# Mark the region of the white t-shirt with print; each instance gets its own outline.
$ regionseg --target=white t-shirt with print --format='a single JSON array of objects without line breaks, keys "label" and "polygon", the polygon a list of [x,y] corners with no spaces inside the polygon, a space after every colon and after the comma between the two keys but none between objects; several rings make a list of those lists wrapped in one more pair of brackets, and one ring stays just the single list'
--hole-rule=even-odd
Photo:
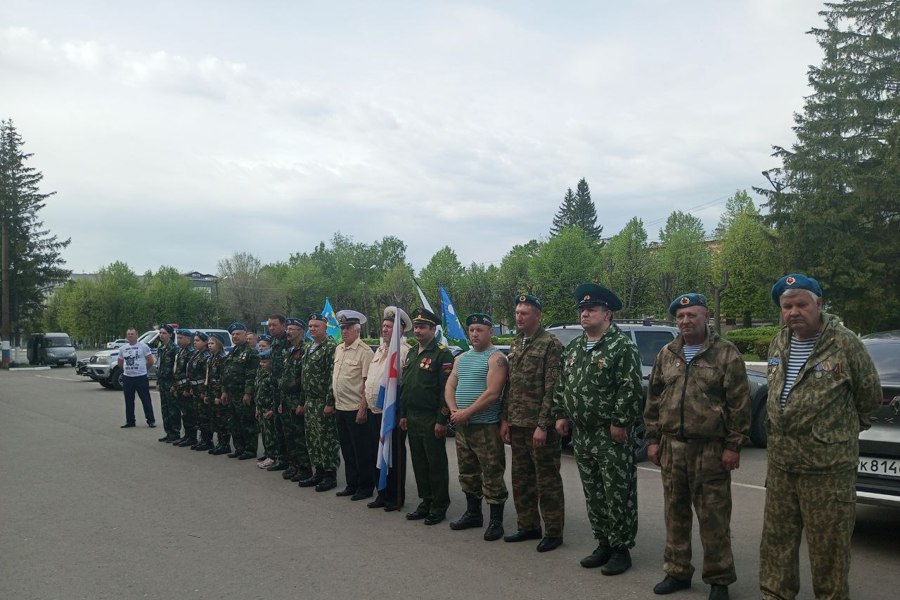
[{"label": "white t-shirt with print", "polygon": [[133,345],[125,345],[119,348],[119,355],[123,362],[124,375],[128,377],[135,377],[144,376],[148,375],[147,368],[146,356],[153,354],[150,348],[145,342],[139,342]]}]

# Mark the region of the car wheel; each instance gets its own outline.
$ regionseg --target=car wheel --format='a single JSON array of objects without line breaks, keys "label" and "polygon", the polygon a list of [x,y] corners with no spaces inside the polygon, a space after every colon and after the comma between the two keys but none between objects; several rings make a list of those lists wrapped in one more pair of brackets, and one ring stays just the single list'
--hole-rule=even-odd
[{"label": "car wheel", "polygon": [[112,372],[110,377],[111,387],[117,390],[122,390],[124,386],[123,373],[120,369],[116,368]]},{"label": "car wheel", "polygon": [[97,380],[97,381],[102,387],[106,389],[110,389],[113,387],[111,383],[105,380]]},{"label": "car wheel", "polygon": [[766,427],[767,413],[767,404],[768,388],[764,384],[754,394],[751,399],[752,418],[749,433],[750,441],[758,448],[767,448],[767,431]]}]

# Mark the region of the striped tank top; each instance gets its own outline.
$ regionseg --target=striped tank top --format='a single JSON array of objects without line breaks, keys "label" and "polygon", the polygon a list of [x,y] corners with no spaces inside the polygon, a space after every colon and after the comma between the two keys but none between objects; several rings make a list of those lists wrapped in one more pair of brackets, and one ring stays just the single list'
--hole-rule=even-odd
[{"label": "striped tank top", "polygon": [[[458,408],[463,409],[471,406],[486,389],[486,381],[490,356],[499,349],[493,346],[482,352],[477,352],[470,350],[461,355],[458,360],[457,373],[458,378],[455,397]],[[498,423],[500,419],[500,403],[499,399],[469,419],[469,423],[476,424]]]}]

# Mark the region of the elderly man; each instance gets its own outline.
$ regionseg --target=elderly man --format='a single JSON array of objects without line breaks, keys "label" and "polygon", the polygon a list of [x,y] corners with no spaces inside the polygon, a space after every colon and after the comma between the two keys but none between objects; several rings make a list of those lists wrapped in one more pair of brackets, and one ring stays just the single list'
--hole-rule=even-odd
[{"label": "elderly man", "polygon": [[455,443],[457,454],[460,485],[467,499],[467,509],[460,518],[450,523],[451,529],[460,530],[483,526],[482,496],[491,508],[489,525],[483,536],[484,541],[494,541],[503,536],[503,510],[508,494],[504,479],[505,467],[505,448],[500,432],[501,396],[507,380],[508,364],[506,356],[492,344],[493,320],[488,314],[474,313],[465,318],[471,347],[456,361],[446,385],[445,396],[452,422],[456,427]]},{"label": "elderly man", "polygon": [[407,430],[410,451],[420,502],[416,509],[406,515],[407,520],[424,520],[425,525],[434,525],[444,521],[450,503],[449,494],[449,476],[445,442],[448,413],[444,398],[445,383],[452,369],[454,359],[450,351],[435,338],[439,318],[429,310],[420,307],[412,314],[414,335],[418,344],[409,352],[401,374],[402,386],[400,401],[400,429]]},{"label": "elderly man", "polygon": [[366,323],[366,316],[354,310],[341,310],[336,315],[340,328],[343,343],[335,348],[332,384],[332,391],[335,403],[337,432],[345,467],[346,485],[336,496],[350,496],[353,501],[369,498],[375,493],[375,458],[377,447],[372,441],[368,405],[365,393],[365,384],[374,353],[360,338],[361,325]]},{"label": "elderly man", "polygon": [[119,347],[118,362],[118,368],[123,372],[123,389],[126,411],[126,422],[121,428],[130,428],[135,427],[135,394],[136,392],[141,402],[144,415],[148,427],[155,428],[155,419],[149,389],[148,369],[153,365],[154,357],[150,348],[146,343],[138,341],[137,329],[129,328],[126,333],[128,344]]},{"label": "elderly man", "polygon": [[278,409],[281,418],[285,452],[285,458],[289,467],[282,475],[283,479],[295,482],[302,481],[312,476],[311,458],[306,435],[306,422],[304,414],[303,386],[307,375],[304,371],[303,358],[305,353],[304,338],[307,326],[305,322],[299,318],[289,317],[285,319],[287,338],[290,346],[283,364],[283,369],[277,380],[280,401]]},{"label": "elderly man", "polygon": [[781,310],[782,328],[769,347],[768,376],[768,454],[765,510],[760,555],[760,586],[763,600],[793,600],[800,589],[798,555],[802,530],[806,528],[814,596],[820,600],[846,600],[849,596],[850,543],[855,521],[855,492],[859,432],[870,427],[870,417],[881,402],[880,381],[870,357],[856,335],[841,324],[839,317],[823,312],[822,289],[816,280],[799,273],[782,277],[772,288],[772,298]]},{"label": "elderly man", "polygon": [[169,324],[161,324],[158,328],[160,343],[157,353],[157,386],[160,396],[160,410],[162,417],[165,435],[157,441],[173,443],[179,440],[182,420],[178,400],[172,388],[175,380],[175,364],[178,348],[174,342],[175,328]]},{"label": "elderly man", "polygon": [[[517,334],[511,346],[509,358],[509,384],[501,415],[500,437],[511,446],[511,480],[517,516],[517,531],[505,537],[504,542],[518,542],[527,540],[540,539],[537,549],[541,553],[555,549],[562,543],[565,511],[564,495],[560,473],[561,441],[555,430],[551,410],[559,368],[562,346],[558,339],[541,326],[542,303],[535,295],[521,294],[516,297],[515,317]],[[542,539],[541,516],[545,520]]]},{"label": "elderly man", "polygon": [[242,323],[236,322],[227,327],[233,342],[233,347],[226,355],[222,365],[223,391],[222,398],[230,412],[230,427],[234,449],[228,456],[242,460],[255,459],[257,455],[258,433],[253,396],[259,360],[255,345],[251,346],[247,339],[247,327]]},{"label": "elderly man", "polygon": [[[400,342],[400,365],[405,364],[408,353],[411,347],[405,336],[412,328],[412,322],[406,312],[395,306],[389,306],[384,310],[381,328],[381,344],[375,353],[371,363],[365,385],[367,404],[371,413],[369,419],[372,442],[377,449],[379,442],[383,414],[377,404],[380,388],[385,379],[385,372],[388,366],[389,346],[396,319],[400,320],[399,328],[403,337]],[[368,508],[382,508],[387,512],[399,510],[405,500],[406,462],[405,431],[395,427],[392,437],[391,462],[384,490],[379,490],[375,500],[366,504]]]},{"label": "elderly man", "polygon": [[554,405],[557,432],[565,437],[570,431],[570,424],[574,425],[573,442],[576,460],[586,499],[588,516],[598,547],[580,562],[586,568],[600,567],[603,575],[619,575],[631,567],[630,549],[634,544],[637,531],[637,497],[633,426],[640,413],[643,394],[641,383],[641,361],[636,345],[612,321],[613,313],[622,308],[622,302],[611,290],[595,284],[587,283],[576,288],[576,300],[584,333],[570,342],[563,355],[562,369],[555,392]]},{"label": "elderly man", "polygon": [[731,472],[740,466],[740,450],[749,431],[750,419],[749,386],[743,359],[736,347],[709,329],[706,296],[689,292],[676,298],[669,307],[681,334],[659,351],[650,377],[648,398],[644,413],[649,460],[661,468],[665,504],[666,544],[664,555],[665,579],[654,587],[655,594],[666,594],[690,587],[694,569],[691,563],[692,506],[696,512],[704,554],[702,579],[711,586],[709,600],[728,600],[728,586],[736,580],[731,543]]},{"label": "elderly man", "polygon": [[333,369],[336,343],[327,333],[328,317],[320,313],[313,313],[308,317],[309,329],[312,340],[303,354],[303,373],[300,402],[300,408],[307,420],[307,437],[311,463],[316,471],[298,482],[299,487],[314,487],[317,492],[323,492],[337,487],[336,472],[340,462],[335,415],[335,400],[332,390]]}]

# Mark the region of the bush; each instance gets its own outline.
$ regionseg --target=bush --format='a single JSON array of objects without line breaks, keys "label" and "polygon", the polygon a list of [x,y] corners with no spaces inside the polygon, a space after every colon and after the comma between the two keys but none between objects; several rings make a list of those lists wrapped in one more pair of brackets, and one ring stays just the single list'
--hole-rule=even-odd
[{"label": "bush", "polygon": [[[725,336],[726,339],[734,344],[742,354],[747,354],[752,352],[756,352],[760,356],[767,354],[768,345],[779,330],[781,328],[774,326],[760,327],[736,329],[728,332]],[[756,342],[764,342],[765,346],[761,353]]]},{"label": "bush", "polygon": [[771,343],[775,336],[771,336],[769,337],[763,338],[756,340],[755,345],[755,351],[760,360],[764,361],[768,360],[768,353],[769,347]]}]

